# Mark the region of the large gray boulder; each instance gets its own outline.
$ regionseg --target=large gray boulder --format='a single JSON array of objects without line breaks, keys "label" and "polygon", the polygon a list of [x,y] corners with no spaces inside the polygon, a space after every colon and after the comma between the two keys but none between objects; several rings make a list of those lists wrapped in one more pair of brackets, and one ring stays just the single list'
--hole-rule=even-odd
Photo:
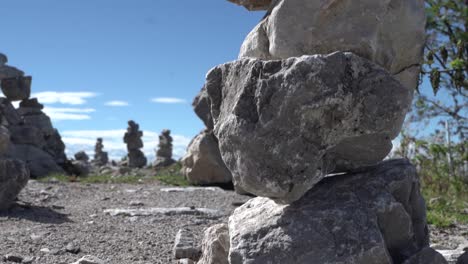
[{"label": "large gray boulder", "polygon": [[367,60],[350,53],[337,52],[326,56],[318,55],[272,61],[266,61],[255,59],[243,59],[217,66],[208,73],[205,86],[211,103],[211,112],[214,123],[214,134],[218,140],[222,157],[233,176],[235,183],[247,192],[260,196],[270,197],[283,202],[290,202],[298,199],[328,173],[334,171],[343,171],[377,163],[389,153],[392,147],[391,141],[399,134],[405,115],[411,103],[412,92],[406,88],[384,69]]},{"label": "large gray boulder", "polygon": [[203,122],[208,129],[211,130],[213,129],[213,122],[211,114],[211,103],[207,92],[205,87],[204,86],[194,99],[192,105],[196,114]]},{"label": "large gray boulder", "polygon": [[32,77],[30,76],[19,76],[21,77],[5,78],[1,80],[1,88],[3,93],[9,100],[14,101],[18,101],[30,98],[31,91],[31,87]]},{"label": "large gray boulder", "polygon": [[383,162],[375,167],[371,167],[345,175],[326,178],[299,200],[289,205],[278,204],[268,198],[254,198],[235,210],[229,221],[230,250],[228,263],[233,264],[250,263],[248,264],[321,263],[388,264],[401,263],[410,258],[428,245],[429,241],[425,212],[425,204],[419,190],[420,186],[415,168],[406,160],[394,160]]},{"label": "large gray boulder", "polygon": [[439,253],[435,250],[429,247],[426,247],[405,261],[403,264],[446,264],[448,263],[444,257]]},{"label": "large gray boulder", "polygon": [[265,18],[249,34],[242,45],[239,58],[249,57],[265,59],[282,59],[304,55],[321,54],[326,54],[337,51],[349,51],[368,59],[382,66],[397,77],[403,84],[412,89],[416,88],[425,40],[425,13],[424,0],[400,0],[386,1],[364,0],[357,1],[351,0],[331,0],[327,1],[311,0],[278,0]]},{"label": "large gray boulder", "polygon": [[1,53],[0,54],[0,81],[5,78],[9,78],[20,77],[24,75],[24,72],[14,67],[12,67],[5,64],[9,61],[8,60],[7,56]]},{"label": "large gray boulder", "polygon": [[62,168],[57,164],[53,156],[41,149],[37,147],[30,145],[17,144],[13,148],[11,154],[12,158],[20,160],[25,162],[30,172],[31,178],[38,178],[50,175],[50,174],[59,173],[63,174],[64,172]]},{"label": "large gray boulder", "polygon": [[182,158],[182,173],[191,184],[198,185],[203,185],[224,183],[228,183],[232,182],[232,175],[222,160],[217,141],[212,132],[208,131],[203,131],[192,140],[187,149],[186,155]]},{"label": "large gray boulder", "polygon": [[0,155],[5,154],[3,153],[7,152],[10,147],[10,134],[9,130],[5,127],[6,126],[0,125]]},{"label": "large gray boulder", "polygon": [[5,159],[7,160],[0,160],[0,211],[3,210],[8,209],[14,201],[19,193],[26,185],[29,179],[29,172],[26,167],[26,166],[22,161]]}]

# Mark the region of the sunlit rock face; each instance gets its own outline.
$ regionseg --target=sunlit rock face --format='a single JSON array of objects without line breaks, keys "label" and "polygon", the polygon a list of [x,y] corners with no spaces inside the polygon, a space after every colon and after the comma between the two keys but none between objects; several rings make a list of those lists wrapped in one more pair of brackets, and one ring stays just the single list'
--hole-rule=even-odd
[{"label": "sunlit rock face", "polygon": [[391,150],[391,142],[398,134],[411,101],[411,90],[405,87],[384,69],[372,62],[350,53],[337,52],[329,55],[306,56],[282,60],[270,61],[255,59],[242,59],[215,67],[207,75],[206,88],[211,106],[211,114],[214,125],[214,134],[218,140],[222,157],[233,176],[235,183],[245,191],[260,196],[270,197],[278,201],[288,203],[298,199],[324,177],[329,172],[347,170],[376,163],[382,160]]},{"label": "sunlit rock face", "polygon": [[364,0],[278,0],[269,13],[249,34],[242,45],[239,58],[282,59],[304,55],[321,54],[326,54],[337,51],[348,51],[368,59],[385,68],[410,89],[414,89],[417,83],[425,38],[425,12],[423,0],[390,0],[384,1]]},{"label": "sunlit rock face", "polygon": [[274,264],[293,263],[297,264],[316,263],[340,263],[383,264],[402,263],[407,259],[411,263],[445,263],[443,262],[413,262],[421,250],[427,247],[429,243],[424,200],[419,190],[419,181],[414,167],[406,160],[394,160],[385,162],[361,172],[326,178],[298,201],[287,205],[279,204],[268,198],[260,197],[252,199],[234,211],[229,220],[229,234],[230,240],[229,263],[234,264],[250,263],[255,264],[269,263]]}]

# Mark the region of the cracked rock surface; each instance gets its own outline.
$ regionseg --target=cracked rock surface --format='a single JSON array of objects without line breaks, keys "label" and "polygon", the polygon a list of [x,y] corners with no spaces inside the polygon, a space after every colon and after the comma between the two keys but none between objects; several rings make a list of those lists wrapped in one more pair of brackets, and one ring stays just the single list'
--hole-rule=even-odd
[{"label": "cracked rock surface", "polygon": [[242,59],[215,67],[207,75],[205,86],[211,107],[211,115],[214,125],[214,134],[218,140],[222,157],[233,176],[235,184],[247,192],[260,196],[268,197],[287,203],[298,199],[324,177],[328,173],[334,171],[345,171],[363,166],[375,164],[383,159],[390,151],[392,146],[391,142],[399,133],[406,113],[411,103],[412,92],[406,88],[384,69],[369,61],[350,53],[337,52],[329,55],[304,56],[282,60],[268,61],[253,59]]}]

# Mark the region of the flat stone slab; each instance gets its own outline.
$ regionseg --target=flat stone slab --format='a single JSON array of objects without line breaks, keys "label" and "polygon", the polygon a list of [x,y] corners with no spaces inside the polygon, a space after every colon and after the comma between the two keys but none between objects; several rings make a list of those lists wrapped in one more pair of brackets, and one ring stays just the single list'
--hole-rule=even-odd
[{"label": "flat stone slab", "polygon": [[126,216],[145,216],[166,215],[196,215],[212,217],[221,217],[225,215],[220,211],[215,209],[203,208],[184,207],[166,208],[160,208],[156,207],[154,208],[143,208],[121,209],[107,209],[103,211],[106,214],[113,216],[117,216],[121,215]]},{"label": "flat stone slab", "polygon": [[224,191],[222,188],[218,187],[172,187],[170,188],[161,188],[160,190],[163,192],[186,192],[203,191],[220,191],[220,192]]}]

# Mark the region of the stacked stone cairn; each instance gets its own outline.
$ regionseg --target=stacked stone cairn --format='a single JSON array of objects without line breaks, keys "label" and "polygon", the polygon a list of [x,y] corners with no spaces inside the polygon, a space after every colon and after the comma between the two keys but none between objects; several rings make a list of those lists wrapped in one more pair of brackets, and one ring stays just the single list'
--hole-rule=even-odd
[{"label": "stacked stone cairn", "polygon": [[[213,121],[211,117],[210,102],[206,89],[202,89],[198,95],[195,98],[192,105],[196,114],[203,122],[206,128],[197,135],[189,144],[185,155],[182,159],[182,173],[189,182],[194,185],[201,185],[224,184],[232,182],[232,175],[222,159],[217,140],[213,133]],[[242,193],[239,188],[236,188],[237,191]]]},{"label": "stacked stone cairn", "polygon": [[167,167],[175,163],[175,160],[172,159],[172,155],[173,147],[172,143],[173,139],[170,135],[170,130],[164,129],[159,136],[159,139],[158,148],[156,152],[156,159],[153,165],[155,169]]},{"label": "stacked stone cairn", "polygon": [[[64,173],[63,167],[68,162],[65,153],[65,146],[58,131],[53,127],[50,118],[42,111],[43,105],[38,102],[37,98],[30,98],[31,90],[31,82],[32,78],[29,76],[24,76],[24,72],[13,67],[6,65],[7,59],[6,55],[0,54],[0,73],[1,89],[6,98],[0,97],[0,113],[2,126],[9,131],[9,147],[3,154],[4,157],[20,160],[25,162],[32,178],[46,176],[52,173]],[[15,109],[11,101],[20,101],[19,108]]]},{"label": "stacked stone cairn", "polygon": [[147,160],[143,152],[139,149],[143,148],[143,142],[142,140],[143,132],[139,130],[139,125],[132,120],[128,121],[128,127],[123,139],[127,145],[128,155],[127,161],[130,168],[141,168],[147,165]]},{"label": "stacked stone cairn", "polygon": [[203,117],[212,127],[212,133],[217,140],[222,158],[232,174],[235,184],[248,192],[258,196],[235,210],[228,222],[208,229],[202,244],[203,254],[198,264],[327,263],[384,264],[446,263],[438,253],[429,247],[429,237],[426,220],[426,209],[415,167],[406,160],[383,160],[392,148],[391,142],[399,133],[417,83],[425,37],[425,13],[423,0],[378,1],[374,0],[278,0],[272,1],[230,0],[251,9],[267,9],[267,14],[245,39],[238,60],[220,65],[209,71],[202,93],[209,106]]},{"label": "stacked stone cairn", "polygon": [[94,166],[101,167],[101,166],[105,166],[107,165],[109,161],[107,152],[103,151],[104,147],[102,138],[97,138],[97,140],[95,146],[94,158],[92,162]]}]

